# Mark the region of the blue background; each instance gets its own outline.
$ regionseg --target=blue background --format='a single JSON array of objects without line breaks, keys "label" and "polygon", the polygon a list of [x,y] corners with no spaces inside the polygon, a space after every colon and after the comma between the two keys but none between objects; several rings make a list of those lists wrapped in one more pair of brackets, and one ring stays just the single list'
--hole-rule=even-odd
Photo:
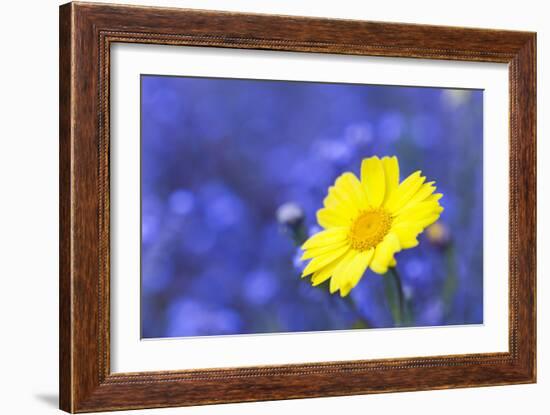
[{"label": "blue background", "polygon": [[396,260],[415,326],[482,323],[483,319],[482,249],[483,209],[483,91],[430,88],[154,76],[142,75],[142,160],[142,334],[144,338],[345,329],[363,327],[357,322],[363,318],[373,327],[390,327],[394,325],[384,290],[383,277],[368,271],[350,295],[357,308],[325,289],[312,287],[307,279],[300,279],[300,253],[283,225],[277,222],[276,209],[289,201],[303,208],[307,232],[317,232],[315,213],[320,207],[329,185],[345,170],[358,174],[363,157],[395,155],[400,159],[401,179],[418,169],[437,184],[445,210],[439,220],[449,232],[449,240],[437,241],[421,235],[419,247],[397,253]]}]

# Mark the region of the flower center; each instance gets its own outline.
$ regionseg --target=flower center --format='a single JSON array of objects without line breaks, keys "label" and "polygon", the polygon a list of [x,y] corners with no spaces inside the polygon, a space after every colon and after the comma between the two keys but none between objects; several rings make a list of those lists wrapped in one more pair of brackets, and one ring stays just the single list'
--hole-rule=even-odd
[{"label": "flower center", "polygon": [[390,230],[392,222],[392,218],[389,213],[382,209],[373,209],[375,210],[361,211],[351,226],[348,236],[349,243],[354,250],[364,251],[369,249],[380,243]]}]

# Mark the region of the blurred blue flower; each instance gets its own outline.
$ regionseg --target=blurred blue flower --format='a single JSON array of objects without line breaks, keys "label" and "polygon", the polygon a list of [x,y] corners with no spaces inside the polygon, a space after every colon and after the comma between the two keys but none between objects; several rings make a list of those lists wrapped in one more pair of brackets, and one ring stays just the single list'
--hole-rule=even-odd
[{"label": "blurred blue flower", "polygon": [[170,194],[169,205],[172,212],[181,215],[185,215],[191,212],[194,206],[194,197],[193,193],[187,190],[183,189],[179,189]]},{"label": "blurred blue flower", "polygon": [[345,131],[345,139],[347,143],[353,147],[363,146],[371,142],[373,138],[373,133],[371,124],[367,122],[361,122],[359,123],[350,124]]},{"label": "blurred blue flower", "polygon": [[148,266],[142,268],[142,289],[149,294],[155,294],[163,291],[169,288],[169,285],[172,280],[174,273],[174,264],[170,256],[163,256],[162,257],[153,259],[149,261]]},{"label": "blurred blue flower", "polygon": [[441,139],[442,133],[438,118],[424,113],[422,113],[413,117],[411,125],[411,133],[414,140],[417,145],[424,149],[430,148],[436,142]]},{"label": "blurred blue flower", "polygon": [[148,117],[152,117],[157,123],[164,124],[173,124],[179,119],[179,115],[184,109],[184,101],[181,96],[172,88],[168,79],[164,80],[159,78],[149,77],[145,77],[141,79],[143,83],[142,94],[142,110]]},{"label": "blurred blue flower", "polygon": [[160,226],[163,208],[163,205],[158,197],[157,197],[150,194],[142,198],[142,214],[141,223],[142,243],[146,244],[152,241],[157,237]]},{"label": "blurred blue flower", "polygon": [[142,241],[143,244],[147,244],[155,238],[158,232],[159,228],[159,218],[156,216],[151,214],[143,213],[142,216],[142,227],[141,231]]},{"label": "blurred blue flower", "polygon": [[351,155],[351,149],[349,145],[343,140],[331,139],[322,139],[315,142],[314,149],[314,153],[319,157],[326,160],[342,165],[350,161]]},{"label": "blurred blue flower", "polygon": [[439,298],[428,303],[424,308],[421,314],[418,318],[418,320],[421,325],[432,326],[441,324],[443,318],[444,308],[442,301]]},{"label": "blurred blue flower", "polygon": [[233,195],[228,194],[219,197],[213,200],[210,204],[206,206],[207,225],[214,227],[216,229],[223,229],[229,227],[238,223],[243,213],[243,207],[239,198]]},{"label": "blurred blue flower", "polygon": [[413,279],[422,279],[428,277],[429,279],[429,275],[427,275],[427,263],[421,259],[415,258],[411,259],[405,263],[405,272],[408,278]]},{"label": "blurred blue flower", "polygon": [[215,245],[218,237],[216,231],[214,230],[203,222],[195,219],[195,220],[185,224],[182,228],[178,230],[181,234],[182,248],[188,253],[196,255],[203,255],[210,251]]},{"label": "blurred blue flower", "polygon": [[244,204],[240,198],[226,186],[219,182],[208,183],[202,190],[203,203],[205,214],[206,225],[217,231],[223,230],[239,223],[242,219],[245,212]]},{"label": "blurred blue flower", "polygon": [[377,134],[377,139],[385,141],[391,143],[399,139],[403,131],[404,126],[404,122],[403,117],[400,113],[395,111],[393,111],[383,114],[378,123]]},{"label": "blurred blue flower", "polygon": [[256,270],[245,276],[244,289],[243,293],[245,298],[248,303],[259,306],[264,305],[274,298],[279,288],[279,284],[275,276],[271,272],[264,270]]},{"label": "blurred blue flower", "polygon": [[241,329],[242,325],[242,321],[238,313],[231,309],[225,308],[215,308],[207,307],[194,300],[188,299],[174,301],[168,310],[169,320],[167,331],[167,337],[211,335],[231,334]]}]

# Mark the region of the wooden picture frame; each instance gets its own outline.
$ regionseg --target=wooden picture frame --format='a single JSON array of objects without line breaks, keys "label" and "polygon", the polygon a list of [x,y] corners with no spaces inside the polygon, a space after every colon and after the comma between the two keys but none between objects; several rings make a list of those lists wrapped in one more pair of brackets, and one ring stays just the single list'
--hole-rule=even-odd
[{"label": "wooden picture frame", "polygon": [[[69,412],[83,412],[329,396],[526,383],[536,381],[536,34],[524,32],[264,15],[81,3],[70,3],[60,7],[60,408]],[[109,90],[110,46],[118,42],[268,50],[507,63],[509,67],[510,138],[509,239],[509,352],[413,358],[294,364],[274,366],[135,373],[110,373],[110,319],[109,122]]]}]

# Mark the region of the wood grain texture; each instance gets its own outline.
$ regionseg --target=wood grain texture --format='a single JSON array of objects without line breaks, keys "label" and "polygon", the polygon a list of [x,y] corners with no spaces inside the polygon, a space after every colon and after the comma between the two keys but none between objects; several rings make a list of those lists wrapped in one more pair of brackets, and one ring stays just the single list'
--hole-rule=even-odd
[{"label": "wood grain texture", "polygon": [[[402,24],[198,11],[178,9],[71,3],[60,8],[60,408],[69,412],[81,412],[327,396],[535,382],[536,376],[535,292],[536,288],[536,37],[534,33]],[[315,363],[275,366],[120,374],[110,372],[109,300],[110,229],[109,214],[109,91],[110,45],[116,42],[162,44],[346,54],[509,63],[510,72],[510,317],[509,352],[400,359]]]},{"label": "wood grain texture", "polygon": [[60,356],[59,363],[60,383],[59,387],[60,391],[59,401],[61,409],[72,410],[72,397],[73,371],[71,366],[72,356],[72,316],[71,261],[72,247],[70,235],[71,215],[71,143],[73,139],[71,122],[73,118],[71,103],[73,99],[71,95],[72,90],[71,86],[72,22],[69,8],[61,8],[60,12],[59,67],[59,75],[60,79],[59,92],[60,111],[59,118],[60,144],[59,165],[60,174],[59,179],[60,196],[59,203],[59,250],[60,254],[59,261],[60,278],[59,291],[59,342]]}]

